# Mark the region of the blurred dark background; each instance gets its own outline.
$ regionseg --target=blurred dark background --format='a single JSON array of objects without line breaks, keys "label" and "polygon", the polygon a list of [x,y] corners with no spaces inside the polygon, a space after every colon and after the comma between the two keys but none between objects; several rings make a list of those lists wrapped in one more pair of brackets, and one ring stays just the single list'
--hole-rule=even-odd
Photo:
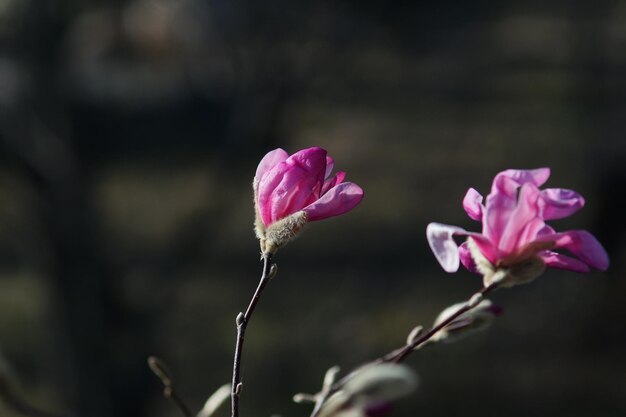
[{"label": "blurred dark background", "polygon": [[[253,235],[251,181],[258,161],[269,150],[280,146],[291,152],[314,145],[325,147],[348,176],[367,191],[362,205],[348,215],[307,226],[302,236],[278,254],[279,274],[265,293],[247,334],[242,416],[307,416],[311,408],[290,402],[294,392],[316,392],[326,369],[336,363],[346,370],[399,346],[414,324],[429,324],[441,309],[470,295],[480,285],[479,278],[465,271],[452,276],[442,272],[427,246],[423,230],[430,220],[476,228],[461,209],[462,196],[470,185],[487,194],[493,175],[504,168],[552,167],[550,185],[576,189],[587,198],[587,208],[555,227],[588,229],[604,243],[613,263],[608,272],[583,275],[552,270],[530,285],[496,293],[492,298],[507,310],[488,331],[456,344],[427,348],[407,361],[421,375],[421,388],[398,404],[394,415],[446,416],[626,416],[626,260],[625,193],[626,181],[626,3],[613,1],[497,1],[451,2],[148,0],[0,0],[0,366],[20,380],[20,391],[33,405],[82,417],[175,416],[178,412],[160,396],[161,385],[146,367],[146,356],[156,353],[170,365],[180,393],[196,411],[213,390],[230,380],[235,314],[246,305],[259,278],[258,244]],[[16,415],[0,403],[2,416]]]}]

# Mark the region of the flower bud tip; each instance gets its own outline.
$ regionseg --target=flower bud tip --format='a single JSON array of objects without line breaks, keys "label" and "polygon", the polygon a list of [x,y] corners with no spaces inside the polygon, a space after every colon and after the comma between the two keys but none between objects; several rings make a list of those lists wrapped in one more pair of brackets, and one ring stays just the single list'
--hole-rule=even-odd
[{"label": "flower bud tip", "polygon": [[415,326],[411,331],[407,337],[406,344],[408,345],[412,345],[423,332],[423,326]]},{"label": "flower bud tip", "polygon": [[476,293],[469,299],[468,303],[468,307],[471,308],[473,308],[477,306],[482,300],[483,299],[483,295],[480,293]]},{"label": "flower bud tip", "polygon": [[270,270],[268,276],[268,280],[272,280],[276,276],[278,268],[277,264],[273,263],[270,268]]}]

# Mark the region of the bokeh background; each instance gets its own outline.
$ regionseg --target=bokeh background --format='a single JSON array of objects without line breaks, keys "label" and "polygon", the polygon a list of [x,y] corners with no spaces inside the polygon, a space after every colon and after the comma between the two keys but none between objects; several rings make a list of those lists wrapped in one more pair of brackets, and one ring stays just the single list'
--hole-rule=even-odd
[{"label": "bokeh background", "polygon": [[[18,385],[19,394],[37,407],[81,417],[174,416],[179,412],[161,397],[161,385],[146,367],[146,356],[156,354],[169,364],[181,396],[197,411],[215,388],[230,380],[235,315],[246,306],[259,276],[258,245],[252,231],[251,180],[258,161],[269,150],[280,146],[291,152],[314,145],[325,147],[348,176],[367,191],[363,203],[348,215],[307,226],[302,236],[278,254],[279,274],[267,290],[246,336],[242,416],[307,416],[311,408],[290,402],[294,392],[316,392],[326,369],[337,364],[346,370],[399,346],[414,325],[430,323],[442,308],[464,299],[480,286],[479,278],[465,271],[450,276],[442,271],[428,249],[423,230],[433,220],[477,229],[460,206],[469,185],[487,193],[494,173],[507,168],[552,167],[550,185],[576,189],[587,198],[587,207],[572,218],[556,222],[557,229],[588,228],[605,244],[613,264],[608,272],[583,275],[551,270],[533,284],[493,294],[506,311],[488,331],[459,343],[428,348],[407,361],[422,377],[419,391],[398,403],[393,416],[626,416],[626,221],[624,215],[626,179],[626,3],[617,1],[494,1],[452,2],[149,0],[0,0],[0,369]],[[17,416],[0,400],[1,415]]]}]

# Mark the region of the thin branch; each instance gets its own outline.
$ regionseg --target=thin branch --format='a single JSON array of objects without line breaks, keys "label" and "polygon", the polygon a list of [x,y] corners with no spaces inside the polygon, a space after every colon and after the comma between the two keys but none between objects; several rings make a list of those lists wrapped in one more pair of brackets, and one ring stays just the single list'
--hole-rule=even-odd
[{"label": "thin branch", "polygon": [[4,372],[0,372],[0,398],[6,406],[9,409],[19,414],[30,417],[67,417],[69,414],[59,414],[39,409],[30,404],[17,393],[14,384],[9,376]]},{"label": "thin branch", "polygon": [[483,288],[472,296],[468,302],[461,307],[453,314],[445,320],[432,328],[421,336],[417,338],[412,342],[399,350],[386,355],[382,358],[382,362],[393,362],[398,363],[405,359],[409,354],[432,338],[437,333],[453,321],[458,317],[466,312],[471,310],[477,306],[484,295],[485,295],[497,288],[499,282],[495,282]]},{"label": "thin branch", "polygon": [[185,417],[191,417],[192,415],[191,411],[175,390],[172,378],[170,373],[163,361],[153,355],[148,358],[148,364],[153,373],[160,379],[164,387],[163,396],[175,405]]},{"label": "thin branch", "polygon": [[277,268],[271,264],[272,254],[264,254],[263,259],[263,266],[261,278],[254,294],[247,308],[245,313],[239,313],[236,319],[237,334],[233,370],[231,392],[231,417],[238,417],[239,413],[239,399],[242,387],[241,376],[241,362],[245,332],[248,324],[258,303],[260,297],[266,285],[275,274]]},{"label": "thin branch", "polygon": [[477,306],[485,295],[491,292],[497,288],[499,282],[495,282],[483,288],[472,296],[468,301],[453,314],[443,321],[402,347],[394,350],[381,357],[363,365],[334,383],[331,388],[322,393],[318,399],[312,412],[310,417],[316,417],[328,398],[335,393],[340,390],[347,381],[354,376],[357,371],[370,366],[382,363],[387,363],[391,362],[396,363],[402,362],[407,357],[418,348],[427,342],[436,334],[452,322],[461,315],[471,310]]}]

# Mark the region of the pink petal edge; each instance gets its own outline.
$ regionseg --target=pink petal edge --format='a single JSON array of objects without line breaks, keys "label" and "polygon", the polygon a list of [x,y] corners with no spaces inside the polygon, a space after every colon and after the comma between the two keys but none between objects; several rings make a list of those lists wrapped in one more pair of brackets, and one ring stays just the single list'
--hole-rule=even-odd
[{"label": "pink petal edge", "polygon": [[478,191],[473,188],[469,188],[463,200],[463,207],[466,212],[471,219],[478,221],[482,220],[483,209],[482,205],[483,197]]},{"label": "pink petal edge", "polygon": [[262,158],[257,167],[255,175],[255,181],[257,185],[264,175],[271,169],[288,158],[289,154],[281,148],[278,148],[269,152]]},{"label": "pink petal edge", "polygon": [[589,266],[583,262],[577,259],[561,254],[554,252],[548,251],[543,252],[545,253],[538,254],[543,260],[547,267],[562,269],[577,272],[589,272],[590,270]]},{"label": "pink petal edge", "polygon": [[363,190],[356,184],[349,182],[345,182],[337,185],[329,190],[319,199],[303,209],[306,212],[308,221],[315,221],[339,215],[348,212],[361,202],[364,194]]},{"label": "pink petal edge", "polygon": [[476,264],[473,259],[470,251],[468,247],[467,241],[458,246],[458,250],[461,263],[468,271],[475,273],[479,273],[477,269]]},{"label": "pink petal edge", "polygon": [[590,232],[583,230],[575,230],[557,233],[551,236],[545,237],[542,236],[542,240],[555,240],[556,244],[556,248],[564,248],[583,262],[593,268],[603,271],[608,269],[610,262],[607,254],[604,248],[596,238]]},{"label": "pink petal edge", "polygon": [[454,235],[465,235],[469,232],[459,227],[438,223],[428,223],[426,230],[426,234],[429,245],[438,262],[446,272],[452,273],[458,270],[460,262],[459,249],[453,238]]},{"label": "pink petal edge", "polygon": [[578,193],[572,190],[557,188],[549,188],[541,191],[543,199],[542,208],[542,213],[545,220],[561,219],[570,216],[579,210],[584,206],[585,202],[584,198]]},{"label": "pink petal edge", "polygon": [[286,161],[282,161],[264,174],[260,179],[257,188],[257,205],[261,219],[265,226],[269,226],[272,222],[272,201],[275,189],[281,182],[285,174],[289,169],[289,166]]}]

